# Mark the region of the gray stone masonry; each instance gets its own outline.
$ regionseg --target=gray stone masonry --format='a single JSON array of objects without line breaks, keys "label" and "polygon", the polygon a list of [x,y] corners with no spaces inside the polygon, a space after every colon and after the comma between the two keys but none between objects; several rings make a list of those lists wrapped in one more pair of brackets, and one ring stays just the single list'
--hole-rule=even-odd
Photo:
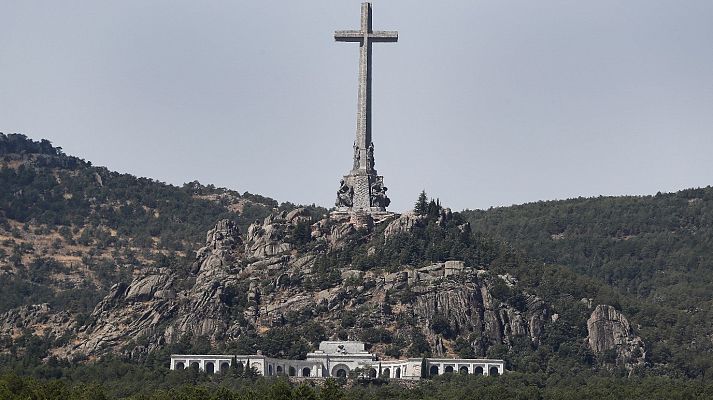
[{"label": "gray stone masonry", "polygon": [[374,150],[371,131],[371,71],[372,43],[377,42],[396,42],[398,38],[398,32],[392,31],[372,31],[372,12],[370,3],[366,2],[361,5],[361,25],[359,30],[336,31],[334,36],[336,41],[359,43],[360,49],[358,99],[356,139],[354,143],[353,167],[349,174],[341,181],[337,196],[336,205],[341,212],[384,212],[390,201],[386,195],[387,188],[383,185],[383,177],[378,175],[374,165]]}]

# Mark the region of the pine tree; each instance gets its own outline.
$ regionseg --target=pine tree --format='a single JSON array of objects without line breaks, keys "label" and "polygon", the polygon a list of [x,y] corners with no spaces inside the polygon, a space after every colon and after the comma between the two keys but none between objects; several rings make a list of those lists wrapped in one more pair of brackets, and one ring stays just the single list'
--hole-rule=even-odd
[{"label": "pine tree", "polygon": [[230,371],[231,375],[236,376],[240,375],[239,374],[238,369],[238,364],[236,356],[233,356],[230,363]]},{"label": "pine tree", "polygon": [[440,213],[440,207],[436,201],[432,199],[428,204],[426,214],[427,214],[429,219],[434,219],[434,220],[438,218]]},{"label": "pine tree", "polygon": [[314,390],[310,387],[304,383],[303,383],[293,390],[293,398],[303,400],[317,400],[317,396]]},{"label": "pine tree", "polygon": [[344,398],[344,394],[342,390],[339,386],[334,378],[327,378],[323,386],[320,391],[319,400],[339,400]]},{"label": "pine tree", "polygon": [[428,199],[425,190],[422,190],[414,207],[414,213],[417,215],[426,215],[428,212]]},{"label": "pine tree", "polygon": [[237,362],[235,370],[235,374],[238,376],[243,376],[245,368],[243,366],[242,362]]},{"label": "pine tree", "polygon": [[429,376],[428,373],[428,363],[425,357],[423,357],[421,363],[421,378],[426,378]]}]

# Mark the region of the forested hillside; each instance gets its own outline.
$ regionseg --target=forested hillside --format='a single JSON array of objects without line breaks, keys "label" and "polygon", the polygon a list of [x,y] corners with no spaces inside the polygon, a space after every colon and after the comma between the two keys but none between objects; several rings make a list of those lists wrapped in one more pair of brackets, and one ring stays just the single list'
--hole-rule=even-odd
[{"label": "forested hillside", "polygon": [[552,265],[561,265],[581,276],[588,276],[613,288],[616,297],[613,301],[640,325],[640,332],[650,347],[649,358],[653,364],[675,361],[684,369],[709,368],[712,363],[713,301],[713,188],[708,187],[650,196],[635,196],[582,198],[559,201],[545,201],[515,206],[463,212],[475,231],[508,241],[514,247],[522,250],[532,261]]},{"label": "forested hillside", "polygon": [[[65,155],[60,147],[55,147],[47,140],[33,141],[22,134],[0,134],[0,292],[0,313],[25,304],[49,303],[51,307],[81,314],[87,314],[114,283],[130,281],[134,272],[147,265],[169,265],[173,268],[188,268],[203,240],[205,233],[219,218],[230,218],[244,231],[251,222],[262,219],[274,211],[294,209],[294,205],[247,192],[241,194],[232,190],[191,182],[178,187],[150,179],[110,171],[73,156]],[[312,207],[318,215],[326,210]]]},{"label": "forested hillside", "polygon": [[[713,188],[637,197],[606,197],[547,202],[455,213],[421,193],[412,213],[390,216],[375,225],[358,226],[348,218],[324,218],[328,210],[317,206],[299,207],[260,196],[191,182],[180,187],[110,171],[66,154],[45,140],[36,142],[22,135],[0,135],[0,397],[14,398],[147,398],[224,399],[457,398],[477,394],[480,398],[525,399],[604,398],[703,398],[712,394],[713,360]],[[254,376],[250,371],[224,376],[166,369],[170,352],[248,354],[259,351],[268,356],[301,358],[322,339],[360,339],[386,358],[439,356],[503,358],[512,374],[498,378],[442,376],[405,391],[382,378],[366,382],[332,382],[322,389]]]}]

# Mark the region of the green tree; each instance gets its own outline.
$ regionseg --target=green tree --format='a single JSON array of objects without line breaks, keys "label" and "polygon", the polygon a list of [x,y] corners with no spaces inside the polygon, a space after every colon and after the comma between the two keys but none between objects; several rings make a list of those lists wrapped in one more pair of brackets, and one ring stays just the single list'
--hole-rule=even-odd
[{"label": "green tree", "polygon": [[274,382],[269,391],[271,400],[291,400],[294,398],[293,395],[292,390],[288,382],[284,379],[279,379]]},{"label": "green tree", "polygon": [[426,215],[428,212],[428,199],[425,190],[422,190],[422,191],[419,195],[414,207],[414,213],[417,215]]},{"label": "green tree", "polygon": [[317,396],[314,390],[309,386],[303,383],[294,389],[293,394],[293,398],[297,400],[317,400]]},{"label": "green tree", "polygon": [[325,382],[323,387],[321,388],[320,393],[319,400],[340,400],[344,398],[344,393],[334,378],[328,378]]}]

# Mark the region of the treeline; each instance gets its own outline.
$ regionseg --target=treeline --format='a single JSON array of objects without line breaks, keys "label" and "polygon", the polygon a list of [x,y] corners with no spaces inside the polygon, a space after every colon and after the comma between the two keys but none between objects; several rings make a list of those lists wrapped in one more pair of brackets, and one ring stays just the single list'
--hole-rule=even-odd
[{"label": "treeline", "polygon": [[[111,371],[124,374],[105,384],[96,381],[88,375],[77,381],[66,379],[48,380],[10,374],[0,375],[0,398],[7,400],[41,399],[46,400],[94,400],[125,399],[148,400],[360,400],[412,399],[417,400],[457,400],[468,399],[491,400],[561,400],[566,399],[589,400],[686,400],[713,398],[713,386],[691,381],[661,378],[628,379],[599,376],[591,376],[584,380],[550,382],[542,375],[512,373],[497,377],[462,376],[457,374],[442,375],[431,380],[405,386],[387,380],[361,381],[328,379],[317,384],[313,382],[291,383],[284,377],[269,378],[236,376],[230,373],[223,375],[206,375],[193,370],[179,371],[164,371],[159,375],[136,376],[134,371]],[[128,381],[139,378],[139,382]]]}]

